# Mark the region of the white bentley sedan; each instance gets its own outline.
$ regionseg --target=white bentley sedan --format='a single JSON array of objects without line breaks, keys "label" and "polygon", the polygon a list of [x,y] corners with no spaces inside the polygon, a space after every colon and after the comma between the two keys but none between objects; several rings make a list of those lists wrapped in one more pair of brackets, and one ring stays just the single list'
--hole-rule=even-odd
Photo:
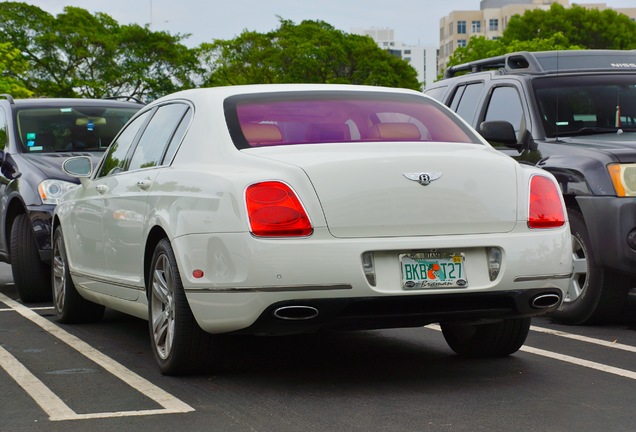
[{"label": "white bentley sedan", "polygon": [[374,87],[335,85],[258,85],[187,90],[160,99],[146,106],[124,127],[96,167],[84,156],[67,159],[64,170],[80,179],[82,184],[68,193],[56,209],[53,231],[53,291],[57,320],[67,323],[101,319],[105,306],[148,320],[153,353],[163,374],[185,374],[210,366],[223,357],[222,342],[236,334],[283,335],[328,329],[341,330],[423,326],[438,322],[451,349],[460,355],[475,357],[505,356],[517,351],[526,339],[531,317],[555,310],[562,301],[572,269],[571,237],[558,183],[548,172],[519,163],[495,150],[461,119],[437,102],[415,91]]}]

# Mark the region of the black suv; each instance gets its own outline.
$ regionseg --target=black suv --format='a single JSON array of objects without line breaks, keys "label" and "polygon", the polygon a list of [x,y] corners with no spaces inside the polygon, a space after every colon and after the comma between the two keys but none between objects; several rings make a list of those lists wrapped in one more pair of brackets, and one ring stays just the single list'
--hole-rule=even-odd
[{"label": "black suv", "polygon": [[[493,146],[522,162],[539,166],[555,175],[560,184],[569,215],[574,251],[574,267],[570,287],[562,305],[552,316],[565,323],[578,324],[608,321],[618,315],[626,307],[630,288],[635,287],[636,265],[636,51],[587,50],[582,51],[520,52],[454,66],[446,70],[444,78],[426,88],[425,93],[443,102],[479,131]],[[528,251],[539,255],[542,251]]]},{"label": "black suv", "polygon": [[140,103],[103,99],[99,100],[77,99],[14,99],[9,95],[0,95],[0,260],[11,264],[14,282],[20,297],[25,302],[45,301],[51,298],[50,272],[51,244],[50,222],[56,202],[64,192],[77,184],[78,180],[67,175],[61,169],[62,162],[71,155],[88,155],[95,159],[99,158],[124,123],[142,107]]}]

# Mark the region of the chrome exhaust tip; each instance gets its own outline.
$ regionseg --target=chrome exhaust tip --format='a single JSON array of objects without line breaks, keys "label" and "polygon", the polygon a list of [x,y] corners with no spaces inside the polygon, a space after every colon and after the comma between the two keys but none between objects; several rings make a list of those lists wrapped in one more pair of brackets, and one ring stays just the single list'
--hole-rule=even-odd
[{"label": "chrome exhaust tip", "polygon": [[316,308],[309,306],[301,306],[285,306],[278,308],[274,310],[273,315],[277,318],[282,320],[293,321],[307,320],[312,319],[318,316],[319,312]]},{"label": "chrome exhaust tip", "polygon": [[561,302],[561,298],[559,295],[552,293],[545,294],[541,294],[536,296],[532,299],[530,303],[531,307],[538,309],[544,309],[553,307],[557,305]]}]

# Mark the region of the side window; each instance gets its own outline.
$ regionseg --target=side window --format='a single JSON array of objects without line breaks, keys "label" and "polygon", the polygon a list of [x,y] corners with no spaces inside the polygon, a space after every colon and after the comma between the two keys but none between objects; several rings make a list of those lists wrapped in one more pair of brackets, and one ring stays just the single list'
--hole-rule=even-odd
[{"label": "side window", "polygon": [[442,99],[447,89],[447,86],[439,86],[441,87],[437,87],[425,90],[424,93],[425,94],[439,101],[442,101]]},{"label": "side window", "polygon": [[139,116],[130,123],[125,128],[111,145],[108,149],[97,177],[102,177],[120,172],[126,170],[126,156],[132,145],[139,131],[146,121],[151,111],[147,111]]},{"label": "side window", "polygon": [[485,116],[483,121],[506,121],[512,124],[516,133],[517,139],[519,139],[520,131],[525,128],[524,121],[524,114],[521,99],[517,91],[514,87],[496,87],[492,92]]},{"label": "side window", "polygon": [[159,166],[162,162],[164,153],[180,122],[184,114],[188,109],[188,105],[181,103],[174,103],[159,107],[144,131],[135,150],[127,170],[132,170]]},{"label": "side window", "polygon": [[188,110],[183,117],[169,144],[165,156],[164,154],[163,163],[165,165],[170,164],[185,135],[193,115],[192,109],[188,109]]},{"label": "side window", "polygon": [[0,149],[1,151],[5,151],[6,146],[8,142],[7,127],[6,115],[4,110],[0,108]]},{"label": "side window", "polygon": [[478,110],[478,103],[484,87],[484,83],[480,82],[465,85],[463,90],[460,95],[459,90],[456,95],[457,100],[453,100],[453,106],[451,107],[458,115],[471,124],[472,124]]}]

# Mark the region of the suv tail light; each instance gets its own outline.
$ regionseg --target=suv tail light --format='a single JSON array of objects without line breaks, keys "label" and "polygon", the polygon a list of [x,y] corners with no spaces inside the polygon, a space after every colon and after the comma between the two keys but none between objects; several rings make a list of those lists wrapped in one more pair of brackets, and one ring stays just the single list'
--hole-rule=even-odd
[{"label": "suv tail light", "polygon": [[251,232],[257,237],[297,237],[310,235],[313,231],[308,215],[294,191],[286,184],[276,181],[269,181],[250,185],[245,192],[247,210]]},{"label": "suv tail light", "polygon": [[560,190],[552,180],[546,177],[540,175],[536,175],[531,178],[530,184],[529,203],[528,226],[534,229],[556,228],[565,224],[565,214],[561,198]]}]

